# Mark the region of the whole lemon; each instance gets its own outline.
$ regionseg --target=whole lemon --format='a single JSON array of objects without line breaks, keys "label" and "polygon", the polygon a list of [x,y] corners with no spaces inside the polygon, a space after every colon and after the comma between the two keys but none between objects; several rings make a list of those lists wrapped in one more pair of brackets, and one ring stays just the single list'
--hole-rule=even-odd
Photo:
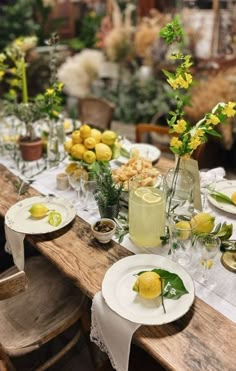
[{"label": "whole lemon", "polygon": [[111,148],[107,145],[103,143],[98,143],[97,145],[96,143],[95,149],[96,157],[98,161],[108,161],[110,160],[112,156],[112,152]]},{"label": "whole lemon", "polygon": [[90,164],[94,162],[96,160],[96,156],[94,152],[90,150],[87,150],[83,155],[83,159],[86,163]]},{"label": "whole lemon", "polygon": [[91,127],[89,125],[85,124],[83,124],[80,128],[80,136],[83,140],[84,139],[91,136]]},{"label": "whole lemon", "polygon": [[93,128],[92,130],[91,128],[91,135],[90,133],[91,137],[92,137],[96,140],[96,144],[97,143],[101,142],[102,137],[102,133],[97,129]]},{"label": "whole lemon", "polygon": [[196,215],[191,219],[190,223],[192,226],[195,222],[196,224],[195,232],[196,234],[205,233],[209,233],[213,230],[214,226],[215,217],[207,213],[206,213],[203,212]]},{"label": "whole lemon", "polygon": [[179,233],[179,239],[181,240],[185,240],[189,238],[190,234],[191,226],[190,222],[182,220],[175,224],[175,228],[177,228]]},{"label": "whole lemon", "polygon": [[73,132],[71,136],[73,144],[80,144],[84,141],[83,140],[80,134],[80,130],[77,130],[73,131]]},{"label": "whole lemon", "polygon": [[83,145],[84,143],[84,145],[87,149],[91,149],[95,148],[96,143],[96,139],[92,137],[89,137],[85,139]]},{"label": "whole lemon", "polygon": [[46,205],[42,203],[36,203],[32,205],[29,210],[30,213],[33,218],[41,218],[46,216],[49,210],[48,209]]},{"label": "whole lemon", "polygon": [[86,149],[84,145],[82,144],[74,144],[71,148],[71,154],[74,159],[82,160],[83,156],[84,152],[85,154]]},{"label": "whole lemon", "polygon": [[73,143],[71,139],[70,139],[65,142],[64,143],[64,148],[67,153],[70,153]]},{"label": "whole lemon", "polygon": [[231,200],[236,206],[236,192],[232,192],[234,193],[231,195]]},{"label": "whole lemon", "polygon": [[109,145],[109,146],[114,144],[116,140],[116,134],[115,132],[110,130],[107,130],[102,133],[102,142],[105,144]]},{"label": "whole lemon", "polygon": [[160,276],[157,273],[153,272],[143,272],[137,279],[133,287],[133,290],[137,292],[142,298],[149,299],[153,299],[161,295],[162,288],[162,284]]}]

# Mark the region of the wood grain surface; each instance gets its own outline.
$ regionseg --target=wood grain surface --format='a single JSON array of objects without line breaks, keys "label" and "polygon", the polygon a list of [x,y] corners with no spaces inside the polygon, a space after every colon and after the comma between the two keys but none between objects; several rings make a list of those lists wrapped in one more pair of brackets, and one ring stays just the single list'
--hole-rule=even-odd
[{"label": "wood grain surface", "polygon": [[[169,324],[158,326],[141,326],[133,336],[133,341],[144,349],[167,370],[190,371],[206,370],[213,371],[232,371],[236,369],[236,360],[234,355],[236,334],[236,325],[197,297],[189,312],[178,320]],[[118,260],[132,254],[113,240],[105,247],[92,238],[89,224],[77,216],[73,223],[59,231],[51,234],[36,236],[27,236],[28,240],[57,267],[63,274],[71,279],[91,299],[101,288],[103,278],[107,269]],[[4,166],[0,164],[0,213],[3,217],[10,206],[17,202],[17,194],[14,186],[15,178]],[[164,171],[170,165],[170,160],[160,160],[157,166]],[[28,192],[20,197],[25,198],[39,194],[36,190],[29,188]]]}]

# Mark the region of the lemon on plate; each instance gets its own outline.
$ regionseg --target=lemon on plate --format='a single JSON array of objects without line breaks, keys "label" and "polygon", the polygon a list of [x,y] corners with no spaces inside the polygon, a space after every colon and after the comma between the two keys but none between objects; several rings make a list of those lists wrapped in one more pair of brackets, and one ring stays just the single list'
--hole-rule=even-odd
[{"label": "lemon on plate", "polygon": [[36,218],[42,218],[46,216],[49,210],[48,209],[46,205],[42,203],[35,203],[30,207],[29,211],[31,215],[31,217]]},{"label": "lemon on plate", "polygon": [[152,272],[148,271],[150,272],[145,272],[141,274],[140,275],[135,282],[133,286],[133,290],[137,292],[142,298],[147,299],[153,299],[161,295],[162,289],[162,284],[161,277],[156,272]]}]

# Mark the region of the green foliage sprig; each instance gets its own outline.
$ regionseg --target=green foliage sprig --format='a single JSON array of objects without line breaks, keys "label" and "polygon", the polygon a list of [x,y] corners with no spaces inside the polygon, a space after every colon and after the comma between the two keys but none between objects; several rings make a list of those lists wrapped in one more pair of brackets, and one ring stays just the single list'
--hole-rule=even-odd
[{"label": "green foliage sprig", "polygon": [[108,206],[115,205],[119,202],[122,190],[123,190],[123,184],[117,184],[113,179],[112,173],[111,169],[107,168],[107,170],[102,174],[97,177],[97,181],[95,191],[95,199],[98,204],[99,205],[104,207]]}]

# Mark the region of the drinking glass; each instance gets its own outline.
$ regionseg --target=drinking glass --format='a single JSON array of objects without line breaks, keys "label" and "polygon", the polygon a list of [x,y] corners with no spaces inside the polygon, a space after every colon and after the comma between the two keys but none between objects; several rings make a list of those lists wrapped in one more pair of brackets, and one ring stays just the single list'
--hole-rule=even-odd
[{"label": "drinking glass", "polygon": [[201,277],[201,282],[206,285],[208,283],[209,275],[209,271],[212,267],[214,263],[214,259],[220,249],[221,242],[220,238],[213,235],[206,234],[201,236],[197,239],[197,245],[200,251],[200,257],[201,273],[200,271]]},{"label": "drinking glass", "polygon": [[213,172],[209,173],[209,175],[207,171],[202,171],[200,172],[201,176],[201,184],[202,202],[202,209],[205,210],[207,209],[207,201],[208,195],[212,193],[215,189],[216,183],[216,174],[214,174]]},{"label": "drinking glass", "polygon": [[84,205],[84,193],[82,192],[82,188],[81,181],[82,177],[86,177],[81,172],[77,171],[74,171],[68,174],[68,180],[70,185],[76,192],[76,201],[79,206],[83,207]]},{"label": "drinking glass", "polygon": [[174,210],[178,207],[182,207],[186,205],[191,206],[193,203],[194,181],[194,177],[188,170],[184,169],[179,169],[173,168],[168,171],[166,175],[167,191],[167,211],[168,215]]},{"label": "drinking glass", "polygon": [[97,208],[97,204],[95,199],[94,197],[94,193],[96,185],[96,179],[91,173],[87,179],[85,177],[81,177],[81,193],[83,201],[83,209],[89,211],[89,210],[93,210]]},{"label": "drinking glass", "polygon": [[192,257],[194,252],[195,238],[194,232],[196,227],[196,224],[192,218],[188,215],[172,215],[169,219],[169,225],[171,245],[171,253],[172,259],[178,263],[183,266],[189,266],[192,261]]},{"label": "drinking glass", "polygon": [[147,174],[144,173],[131,178],[129,182],[129,236],[136,246],[146,248],[158,246],[161,244],[160,236],[164,236],[165,232],[166,213],[165,212],[166,190],[166,185],[164,177],[161,174],[152,178]]}]

